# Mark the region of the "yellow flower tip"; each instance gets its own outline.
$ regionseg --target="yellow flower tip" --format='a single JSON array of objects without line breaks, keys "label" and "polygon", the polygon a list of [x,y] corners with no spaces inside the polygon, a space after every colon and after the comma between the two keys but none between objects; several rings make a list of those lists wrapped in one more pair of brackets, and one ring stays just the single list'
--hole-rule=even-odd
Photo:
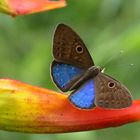
[{"label": "yellow flower tip", "polygon": [[12,12],[8,4],[8,1],[6,0],[0,0],[0,12],[8,14],[12,13]]}]

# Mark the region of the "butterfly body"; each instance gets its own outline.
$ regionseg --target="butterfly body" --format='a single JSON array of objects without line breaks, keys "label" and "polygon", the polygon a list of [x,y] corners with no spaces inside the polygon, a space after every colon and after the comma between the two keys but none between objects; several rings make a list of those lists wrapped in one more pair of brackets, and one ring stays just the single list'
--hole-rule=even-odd
[{"label": "butterfly body", "polygon": [[53,46],[53,54],[55,59],[52,63],[51,68],[51,73],[53,81],[54,81],[58,88],[65,92],[67,91],[71,91],[73,92],[69,95],[69,99],[72,104],[82,109],[90,109],[95,107],[96,106],[113,109],[118,109],[128,107],[132,104],[132,98],[130,93],[126,87],[119,82],[113,78],[103,73],[102,73],[101,69],[95,66],[93,61],[85,45],[79,36],[69,27],[63,24],[59,24],[61,25],[58,25],[54,35]]},{"label": "butterfly body", "polygon": [[96,76],[100,73],[100,69],[95,66],[93,66],[91,67],[84,72],[78,79],[79,80],[75,81],[75,83],[71,86],[70,90],[77,89],[79,87],[85,82],[90,79],[95,77]]}]

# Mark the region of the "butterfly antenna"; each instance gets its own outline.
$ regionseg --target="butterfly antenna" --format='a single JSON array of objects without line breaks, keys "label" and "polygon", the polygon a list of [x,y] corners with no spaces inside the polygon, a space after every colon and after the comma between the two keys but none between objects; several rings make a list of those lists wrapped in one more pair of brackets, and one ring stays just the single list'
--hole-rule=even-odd
[{"label": "butterfly antenna", "polygon": [[103,74],[106,68],[104,68],[101,70],[101,71]]},{"label": "butterfly antenna", "polygon": [[122,51],[121,49],[118,53],[118,51],[116,52],[115,50],[114,54],[115,55],[113,55],[109,58],[108,59],[103,65],[103,67],[106,67],[109,63],[110,62],[114,59],[118,58],[116,57],[121,57],[124,53],[123,49]]},{"label": "butterfly antenna", "polygon": [[[130,64],[119,64],[119,65],[116,65],[118,67],[123,69],[125,68],[125,70],[127,70],[128,71],[130,68],[134,68],[135,65],[134,63],[130,63]],[[127,68],[127,69],[126,69]]]}]

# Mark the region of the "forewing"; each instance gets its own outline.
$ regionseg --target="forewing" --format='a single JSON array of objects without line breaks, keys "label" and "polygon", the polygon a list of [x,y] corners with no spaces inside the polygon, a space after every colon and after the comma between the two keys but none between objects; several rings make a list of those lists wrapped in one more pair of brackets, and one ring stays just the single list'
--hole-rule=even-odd
[{"label": "forewing", "polygon": [[119,82],[111,77],[102,73],[100,73],[94,78],[95,88],[95,104],[100,107],[106,108],[115,109],[125,108],[131,106],[132,102],[132,98],[130,93],[128,89],[123,85]]},{"label": "forewing", "polygon": [[56,61],[61,62],[68,64],[70,64],[81,68],[86,69],[94,65],[94,64],[90,55],[85,45],[80,37],[69,27],[63,24],[59,24],[56,29],[53,40],[53,54]]}]

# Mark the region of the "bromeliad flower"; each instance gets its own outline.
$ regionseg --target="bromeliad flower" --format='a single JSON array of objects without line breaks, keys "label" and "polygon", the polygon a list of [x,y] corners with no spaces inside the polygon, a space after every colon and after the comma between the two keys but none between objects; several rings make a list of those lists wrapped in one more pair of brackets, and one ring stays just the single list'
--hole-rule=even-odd
[{"label": "bromeliad flower", "polygon": [[64,0],[56,0],[58,1],[52,0],[0,0],[0,12],[1,12],[14,16],[30,14],[39,12],[43,11],[50,10],[63,7],[66,6],[66,1]]},{"label": "bromeliad flower", "polygon": [[63,94],[46,89],[41,88],[29,85],[18,81],[7,79],[0,79],[0,129],[4,130],[13,131],[23,132],[36,133],[57,133],[70,132],[79,131],[92,130],[118,126],[140,120],[140,100],[135,100],[130,107],[122,109],[113,110],[100,108],[101,107],[96,107],[92,109],[88,110],[79,108],[74,106],[68,99],[68,95]]}]

